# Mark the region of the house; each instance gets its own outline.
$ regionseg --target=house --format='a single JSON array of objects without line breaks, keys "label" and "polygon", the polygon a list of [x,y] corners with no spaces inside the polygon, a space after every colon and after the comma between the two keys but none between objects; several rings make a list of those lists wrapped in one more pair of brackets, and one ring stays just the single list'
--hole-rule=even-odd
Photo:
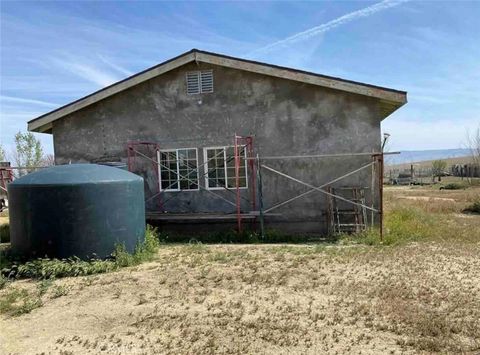
[{"label": "house", "polygon": [[211,230],[215,226],[230,229],[234,222],[258,221],[260,214],[268,227],[299,233],[324,233],[333,217],[332,197],[335,193],[323,189],[353,187],[363,196],[352,196],[343,199],[361,200],[362,209],[363,217],[379,210],[378,174],[372,162],[372,154],[381,150],[380,122],[407,102],[406,92],[194,49],[41,116],[27,123],[29,131],[53,134],[56,164],[106,162],[124,164],[145,178],[146,205],[150,218],[159,220],[163,226],[192,231]]}]

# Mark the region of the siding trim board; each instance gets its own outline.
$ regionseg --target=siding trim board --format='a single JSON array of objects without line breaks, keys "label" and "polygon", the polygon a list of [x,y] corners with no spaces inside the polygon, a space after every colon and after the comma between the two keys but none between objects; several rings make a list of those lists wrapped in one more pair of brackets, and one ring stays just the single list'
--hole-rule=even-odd
[{"label": "siding trim board", "polygon": [[285,79],[324,87],[379,99],[384,107],[383,113],[385,117],[403,105],[408,101],[406,92],[343,79],[274,65],[258,62],[192,49],[192,50],[111,85],[82,98],[36,118],[28,122],[28,131],[51,133],[52,122],[125,90],[191,62],[201,62]]}]

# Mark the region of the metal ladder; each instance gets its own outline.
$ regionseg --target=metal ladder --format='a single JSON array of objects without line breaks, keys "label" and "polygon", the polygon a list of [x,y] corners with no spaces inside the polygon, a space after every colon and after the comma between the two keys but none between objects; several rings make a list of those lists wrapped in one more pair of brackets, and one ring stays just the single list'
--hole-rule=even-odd
[{"label": "metal ladder", "polygon": [[[367,226],[367,212],[365,207],[348,203],[339,199],[334,196],[328,195],[327,197],[328,201],[329,231],[331,234],[356,233],[366,230]],[[360,187],[341,187],[337,188],[329,187],[328,192],[334,195],[339,196],[350,201],[365,205],[365,189]]]}]

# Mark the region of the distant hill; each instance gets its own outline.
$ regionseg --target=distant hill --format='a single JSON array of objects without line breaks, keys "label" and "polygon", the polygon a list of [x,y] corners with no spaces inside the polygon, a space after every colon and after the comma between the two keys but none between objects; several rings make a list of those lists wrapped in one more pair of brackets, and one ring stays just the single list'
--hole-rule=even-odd
[{"label": "distant hill", "polygon": [[442,150],[430,150],[408,151],[401,151],[401,154],[387,156],[385,159],[386,165],[394,165],[417,162],[429,161],[441,159],[457,158],[462,157],[466,157],[470,155],[470,149],[444,149]]},{"label": "distant hill", "polygon": [[[417,162],[405,163],[390,165],[392,164],[386,166],[386,171],[391,169],[401,171],[408,171],[413,163],[415,169],[431,169],[432,163],[435,159],[433,160],[428,160]],[[440,159],[446,161],[447,165],[446,171],[448,171],[452,165],[460,164],[461,165],[471,163],[471,159],[468,155],[467,157],[461,157]]]}]

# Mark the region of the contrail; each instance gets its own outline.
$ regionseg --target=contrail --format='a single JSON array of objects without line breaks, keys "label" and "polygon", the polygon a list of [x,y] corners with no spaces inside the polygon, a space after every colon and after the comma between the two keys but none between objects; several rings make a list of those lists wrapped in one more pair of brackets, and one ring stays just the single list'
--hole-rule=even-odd
[{"label": "contrail", "polygon": [[49,107],[56,107],[60,106],[58,104],[44,101],[29,99],[22,98],[3,95],[0,95],[0,101],[10,102],[17,103],[26,104],[30,104]]},{"label": "contrail", "polygon": [[376,13],[399,5],[410,0],[384,0],[384,1],[370,6],[363,9],[352,12],[335,19],[328,22],[291,36],[255,50],[249,53],[250,56],[268,52],[275,47],[287,45],[308,39],[312,37],[329,31],[339,26],[360,18],[370,16]]}]

